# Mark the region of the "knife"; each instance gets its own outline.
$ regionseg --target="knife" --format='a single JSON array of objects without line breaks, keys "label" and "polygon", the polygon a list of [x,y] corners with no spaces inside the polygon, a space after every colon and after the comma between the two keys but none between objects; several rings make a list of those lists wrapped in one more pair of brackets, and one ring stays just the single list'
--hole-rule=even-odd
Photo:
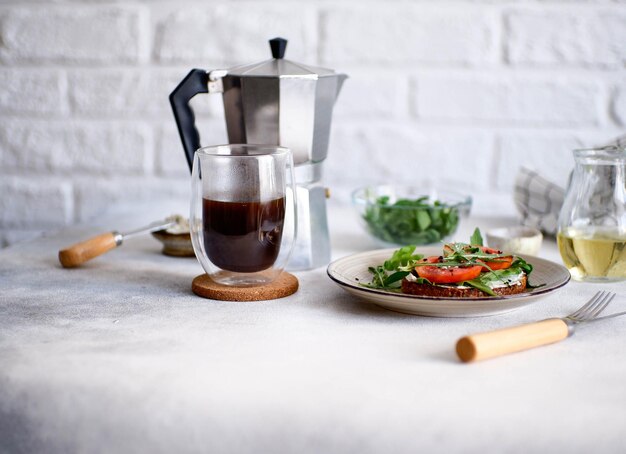
[{"label": "knife", "polygon": [[171,228],[179,223],[181,216],[171,216],[165,219],[153,222],[143,227],[123,233],[116,231],[107,232],[75,244],[59,251],[58,257],[61,264],[64,268],[74,268],[123,244],[125,240],[140,234]]}]

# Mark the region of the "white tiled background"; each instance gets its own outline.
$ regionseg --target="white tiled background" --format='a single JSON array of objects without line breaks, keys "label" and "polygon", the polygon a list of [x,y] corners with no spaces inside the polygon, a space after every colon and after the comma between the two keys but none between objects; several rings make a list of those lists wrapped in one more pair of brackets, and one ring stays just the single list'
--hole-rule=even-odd
[{"label": "white tiled background", "polygon": [[[336,107],[325,181],[336,198],[346,200],[352,188],[370,182],[437,182],[473,194],[475,212],[512,212],[512,181],[520,164],[535,168],[562,185],[573,164],[570,149],[608,141],[626,130],[626,2],[617,0],[509,1],[357,1],[289,0],[283,1],[83,0],[0,0],[0,247],[95,216],[118,205],[158,204],[162,197],[188,194],[188,171],[167,98],[170,92],[191,68],[216,69],[270,58],[267,39],[277,36],[288,38],[287,59],[327,67],[350,74]],[[194,99],[204,145],[226,141],[219,96]]]}]

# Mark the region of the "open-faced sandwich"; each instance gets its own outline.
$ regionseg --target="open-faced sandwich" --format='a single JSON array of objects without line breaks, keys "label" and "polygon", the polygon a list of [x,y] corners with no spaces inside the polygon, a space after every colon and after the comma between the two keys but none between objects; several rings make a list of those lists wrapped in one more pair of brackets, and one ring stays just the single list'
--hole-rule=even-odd
[{"label": "open-faced sandwich", "polygon": [[520,293],[532,288],[528,281],[533,266],[520,257],[504,253],[484,246],[480,232],[477,228],[468,243],[445,243],[441,255],[425,257],[419,254],[414,254],[415,246],[406,246],[394,252],[391,258],[382,265],[368,268],[373,275],[373,280],[366,287],[384,289],[422,296],[453,298],[470,298],[509,295]]}]

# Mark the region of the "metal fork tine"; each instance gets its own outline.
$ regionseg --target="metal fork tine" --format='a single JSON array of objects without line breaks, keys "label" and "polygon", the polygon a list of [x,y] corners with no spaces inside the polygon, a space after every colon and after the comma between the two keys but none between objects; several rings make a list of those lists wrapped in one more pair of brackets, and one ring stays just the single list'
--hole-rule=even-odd
[{"label": "metal fork tine", "polygon": [[576,316],[577,319],[585,320],[591,318],[594,311],[601,305],[604,300],[609,294],[603,291],[600,296],[600,297],[595,300],[593,304],[589,305]]},{"label": "metal fork tine", "polygon": [[591,318],[596,318],[599,314],[603,312],[604,310],[613,299],[615,296],[615,294],[607,294],[600,305],[597,307],[595,309],[589,316]]},{"label": "metal fork tine", "polygon": [[569,317],[574,318],[578,318],[582,312],[586,311],[588,307],[589,307],[594,304],[597,300],[603,296],[604,292],[605,291],[599,291],[584,305],[580,308],[568,316]]},{"label": "metal fork tine", "polygon": [[577,310],[568,316],[569,317],[576,318],[578,317],[587,310],[587,308],[591,306],[602,296],[603,292],[599,291],[585,304]]}]

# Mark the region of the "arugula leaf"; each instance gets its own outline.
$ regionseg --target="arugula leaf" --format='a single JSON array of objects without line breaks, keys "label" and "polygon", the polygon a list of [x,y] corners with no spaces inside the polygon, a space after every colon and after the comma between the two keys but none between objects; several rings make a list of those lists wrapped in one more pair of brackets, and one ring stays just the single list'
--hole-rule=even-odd
[{"label": "arugula leaf", "polygon": [[470,238],[470,244],[472,245],[483,246],[483,239],[480,231],[478,227],[476,227],[473,233]]},{"label": "arugula leaf", "polygon": [[408,275],[417,262],[423,258],[423,255],[414,253],[416,246],[410,245],[401,248],[395,251],[390,258],[381,265],[367,268],[373,276],[371,283],[364,284],[362,282],[360,285],[370,288],[393,290],[400,290],[402,279]]},{"label": "arugula leaf", "polygon": [[515,261],[511,264],[512,269],[514,267],[518,268],[522,270],[528,275],[532,272],[533,268],[533,266],[532,265],[521,258],[520,257],[516,257]]},{"label": "arugula leaf", "polygon": [[473,280],[465,281],[460,284],[466,284],[484,292],[492,296],[497,296],[495,292],[493,291],[491,287],[490,287],[482,281],[481,277],[479,277]]},{"label": "arugula leaf", "polygon": [[388,260],[384,262],[383,266],[385,270],[389,271],[393,271],[400,268],[405,268],[424,257],[420,254],[413,254],[416,247],[415,245],[409,245],[396,250]]},{"label": "arugula leaf", "polygon": [[384,281],[385,286],[388,287],[397,282],[400,281],[409,274],[410,274],[410,271],[397,271],[387,276]]},{"label": "arugula leaf", "polygon": [[[533,269],[533,265],[527,262],[520,257],[516,257],[516,258],[511,267],[512,268],[516,268],[520,269],[525,272],[529,277]],[[528,278],[526,288],[529,289],[534,289],[542,287],[547,284],[533,285],[530,282]]]},{"label": "arugula leaf", "polygon": [[432,223],[431,218],[427,212],[425,211],[421,211],[421,210],[416,212],[416,218],[417,224],[421,230],[426,230],[431,224]]},{"label": "arugula leaf", "polygon": [[370,267],[368,268],[369,272],[373,274],[374,275],[372,280],[370,284],[372,286],[375,288],[384,287],[384,280],[386,276],[386,274],[383,269],[381,265],[376,267]]}]

